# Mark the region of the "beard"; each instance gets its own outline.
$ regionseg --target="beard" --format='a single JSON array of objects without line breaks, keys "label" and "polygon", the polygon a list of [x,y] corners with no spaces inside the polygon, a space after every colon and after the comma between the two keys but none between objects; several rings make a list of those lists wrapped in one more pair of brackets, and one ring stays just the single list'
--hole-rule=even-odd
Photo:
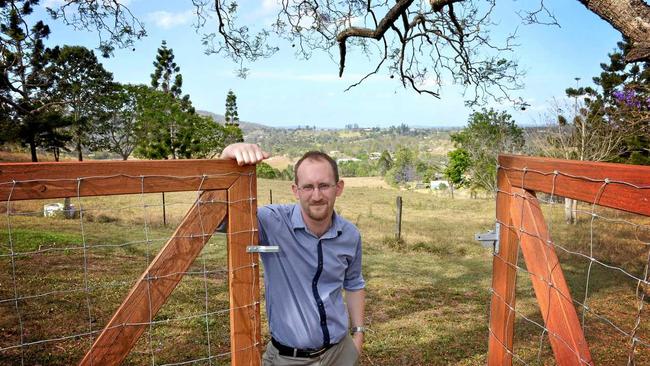
[{"label": "beard", "polygon": [[332,214],[333,208],[326,202],[321,202],[319,203],[309,203],[303,206],[305,212],[309,218],[315,221],[322,221],[328,219]]}]

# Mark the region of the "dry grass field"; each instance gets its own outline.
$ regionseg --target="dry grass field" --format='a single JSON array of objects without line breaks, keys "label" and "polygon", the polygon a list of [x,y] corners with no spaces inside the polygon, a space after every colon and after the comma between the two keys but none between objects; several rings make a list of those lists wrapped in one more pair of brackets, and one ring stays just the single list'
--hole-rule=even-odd
[{"label": "dry grass field", "polygon": [[295,162],[288,157],[284,155],[276,155],[278,156],[273,156],[266,160],[265,162],[268,164],[272,167],[276,169],[282,170],[286,168],[290,165],[293,165]]},{"label": "dry grass field", "polygon": [[[360,228],[364,242],[364,274],[367,282],[366,341],[362,365],[482,365],[486,363],[492,252],[474,241],[474,234],[494,228],[494,199],[451,198],[430,193],[394,190],[373,178],[347,178],[345,194],[337,201],[336,210]],[[24,343],[100,330],[195,198],[196,192],[166,194],[168,227],[162,225],[161,195],[105,197],[82,199],[85,220],[40,217],[43,201],[13,203],[8,216],[6,203],[0,221],[0,349],[21,343],[21,323]],[[212,239],[190,271],[209,270],[208,280],[201,275],[187,275],[158,315],[150,333],[143,336],[125,364],[133,365],[174,363],[224,354],[212,360],[213,365],[229,364],[228,316],[227,280],[225,269],[225,238],[220,234]],[[626,365],[629,342],[602,317],[628,331],[633,327],[637,310],[636,283],[619,270],[593,265],[590,275],[588,303],[593,312],[585,318],[586,335],[597,365]],[[641,276],[647,260],[650,237],[644,227],[635,230],[625,223],[593,222],[584,214],[577,226],[563,224],[560,205],[544,205],[552,235],[560,246],[584,253],[594,250],[594,256],[609,264]],[[19,365],[22,356],[27,365],[73,365],[90,345],[90,336],[80,336],[26,347],[0,350],[0,365]],[[554,365],[547,337],[539,327],[520,316],[516,318],[515,352],[529,365]],[[559,250],[563,268],[575,300],[584,301],[588,260]],[[517,312],[529,319],[542,323],[527,274],[520,270],[517,289]],[[293,202],[289,182],[262,180],[258,182],[259,205],[268,203],[271,189],[274,203]],[[396,195],[404,197],[403,240],[394,239]],[[648,305],[636,336],[647,341],[650,337]],[[646,224],[646,219],[603,209],[601,215]],[[637,347],[637,365],[650,364],[650,347]],[[15,292],[26,299],[19,300],[20,323],[13,298]],[[86,274],[84,272],[82,244],[88,247]],[[26,253],[10,261],[10,246],[15,252]]]}]

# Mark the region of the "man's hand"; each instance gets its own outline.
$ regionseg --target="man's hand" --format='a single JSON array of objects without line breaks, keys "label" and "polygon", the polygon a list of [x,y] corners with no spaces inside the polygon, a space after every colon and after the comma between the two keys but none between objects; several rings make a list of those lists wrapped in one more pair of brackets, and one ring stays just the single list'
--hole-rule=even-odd
[{"label": "man's hand", "polygon": [[270,157],[270,153],[263,151],[257,144],[241,143],[235,143],[226,147],[221,154],[220,157],[224,159],[233,159],[237,161],[238,165],[242,165],[255,164]]}]

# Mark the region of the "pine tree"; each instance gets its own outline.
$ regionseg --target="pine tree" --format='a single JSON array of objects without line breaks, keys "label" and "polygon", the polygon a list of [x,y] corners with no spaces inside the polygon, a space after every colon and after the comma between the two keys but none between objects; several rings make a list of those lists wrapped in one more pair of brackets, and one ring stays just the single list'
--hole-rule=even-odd
[{"label": "pine tree", "polygon": [[[568,97],[583,99],[585,107],[579,110],[572,123],[579,126],[584,124],[589,133],[607,126],[606,133],[620,135],[621,144],[613,148],[609,154],[604,154],[600,151],[591,152],[583,150],[598,149],[598,145],[593,143],[585,146],[577,158],[581,160],[614,160],[636,164],[650,165],[650,107],[650,63],[636,64],[626,64],[625,58],[630,49],[630,45],[625,39],[617,44],[617,49],[608,55],[610,63],[600,63],[602,71],[593,81],[597,88],[588,87],[584,88],[569,88],[565,91]],[[559,123],[567,122],[565,117],[559,116]]]},{"label": "pine tree", "polygon": [[155,70],[151,75],[151,86],[167,95],[175,101],[179,101],[180,110],[171,111],[171,106],[163,107],[168,110],[163,112],[168,118],[163,119],[168,122],[165,126],[161,126],[165,131],[160,131],[150,136],[153,140],[147,142],[152,149],[147,151],[157,151],[153,156],[162,156],[163,152],[170,151],[173,160],[179,156],[179,149],[186,150],[181,145],[184,143],[180,141],[179,131],[189,128],[184,124],[190,124],[191,117],[187,114],[194,114],[195,111],[191,104],[189,95],[182,96],[182,86],[183,80],[180,72],[180,68],[174,60],[175,57],[172,49],[167,47],[167,43],[163,40],[161,45],[158,49],[156,59],[153,63]]},{"label": "pine tree", "polygon": [[[156,59],[153,63],[155,68],[154,73],[151,74],[151,86],[156,89],[159,89],[166,93],[170,93],[177,98],[181,95],[182,81],[182,76],[180,73],[180,68],[174,61],[175,56],[172,49],[168,48],[165,40],[163,40],[160,48],[158,48]],[[172,77],[174,78],[172,84]]]},{"label": "pine tree", "polygon": [[9,0],[0,2],[0,34],[2,34],[2,46],[0,52],[0,99],[3,111],[1,120],[2,139],[6,141],[17,141],[30,147],[32,161],[37,161],[36,151],[38,147],[52,148],[59,145],[65,136],[58,132],[68,121],[53,108],[58,102],[51,93],[54,82],[52,61],[57,58],[58,48],[46,48],[43,41],[50,35],[50,28],[40,20],[29,26],[30,16],[33,12],[33,6],[38,5],[38,0]]},{"label": "pine tree", "polygon": [[225,113],[225,121],[227,125],[239,126],[239,120],[237,108],[237,98],[233,91],[229,90],[226,98]]}]

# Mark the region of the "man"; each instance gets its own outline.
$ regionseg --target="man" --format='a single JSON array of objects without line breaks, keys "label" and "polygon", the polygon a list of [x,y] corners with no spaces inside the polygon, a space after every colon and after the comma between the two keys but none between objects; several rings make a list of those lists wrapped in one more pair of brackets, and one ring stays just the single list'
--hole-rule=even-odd
[{"label": "man", "polygon": [[[358,228],[334,213],[335,200],[343,193],[344,183],[339,177],[336,162],[324,153],[312,151],[305,154],[294,166],[295,178],[292,190],[299,203],[291,205],[269,205],[258,209],[259,235],[260,245],[277,245],[280,249],[279,253],[265,253],[261,255],[265,270],[266,308],[272,338],[267,347],[263,357],[264,366],[295,365],[342,366],[357,365],[363,342],[364,330],[365,283],[361,271],[361,242]],[[224,148],[221,158],[236,159],[239,165],[257,163],[270,156],[255,144],[237,143]],[[344,290],[347,313],[343,299]]]}]

